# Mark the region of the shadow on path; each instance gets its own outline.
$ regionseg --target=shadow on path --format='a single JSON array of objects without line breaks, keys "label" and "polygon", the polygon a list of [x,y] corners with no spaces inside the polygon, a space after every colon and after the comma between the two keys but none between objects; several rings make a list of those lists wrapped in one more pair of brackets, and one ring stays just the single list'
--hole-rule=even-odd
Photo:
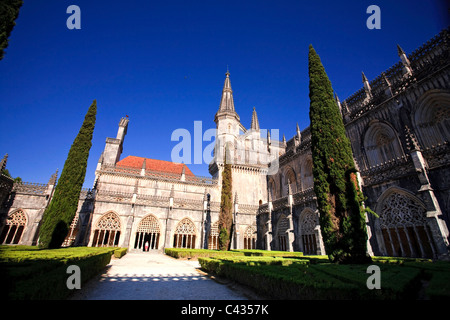
[{"label": "shadow on path", "polygon": [[206,275],[200,272],[198,262],[174,259],[161,253],[129,253],[120,259],[113,259],[103,274],[91,280],[85,284],[71,296],[70,300],[247,300],[246,294],[231,289],[226,285],[216,282]]}]

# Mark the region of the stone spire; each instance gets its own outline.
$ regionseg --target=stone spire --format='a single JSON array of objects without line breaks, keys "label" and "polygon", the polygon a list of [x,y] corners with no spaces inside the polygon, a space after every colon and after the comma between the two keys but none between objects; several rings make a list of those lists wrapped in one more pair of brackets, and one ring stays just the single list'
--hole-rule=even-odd
[{"label": "stone spire", "polygon": [[364,86],[364,87],[367,91],[371,91],[371,88],[368,80],[363,71],[362,73],[362,79]]},{"label": "stone spire", "polygon": [[385,88],[385,94],[390,97],[394,96],[393,95],[391,88],[391,84],[385,73],[383,71],[382,76],[382,81]]},{"label": "stone spire", "polygon": [[235,113],[234,103],[231,85],[229,75],[230,77],[230,74],[227,69],[227,71],[222,93],[222,96],[219,108],[218,113],[223,112],[230,112]]},{"label": "stone spire", "polygon": [[342,115],[342,108],[340,100],[337,94],[335,93],[334,92],[334,97],[339,109],[339,110],[341,113]]},{"label": "stone spire", "polygon": [[362,73],[362,80],[364,85],[364,89],[366,93],[367,98],[371,98],[372,97],[371,88],[368,80],[363,71]]},{"label": "stone spire", "polygon": [[233,96],[233,92],[231,88],[230,78],[230,74],[227,69],[224,85],[222,91],[222,95],[219,108],[215,116],[214,120],[217,124],[218,120],[220,119],[229,118],[227,119],[233,118],[240,122],[239,116],[235,110]]},{"label": "stone spire", "polygon": [[254,106],[253,109],[251,124],[251,130],[260,131],[260,128],[258,119],[257,114]]},{"label": "stone spire", "polygon": [[412,75],[412,71],[409,59],[407,58],[406,54],[402,48],[397,44],[398,55],[400,58],[402,62],[403,66],[403,70],[404,74],[411,76]]},{"label": "stone spire", "polygon": [[50,179],[49,180],[48,185],[52,185],[52,186],[56,185],[58,173],[58,168],[55,173],[51,175]]},{"label": "stone spire", "polygon": [[2,171],[6,169],[7,160],[8,158],[8,154],[6,153],[3,158],[0,162],[0,173],[1,175]]}]

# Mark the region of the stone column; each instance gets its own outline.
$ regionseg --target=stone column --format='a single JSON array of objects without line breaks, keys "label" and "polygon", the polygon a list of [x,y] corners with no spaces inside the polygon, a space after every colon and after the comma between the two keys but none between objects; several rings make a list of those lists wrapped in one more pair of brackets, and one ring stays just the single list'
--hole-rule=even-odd
[{"label": "stone column", "polygon": [[292,215],[293,211],[293,197],[290,182],[288,179],[288,205],[289,213],[287,217],[288,221],[288,226],[287,235],[288,237],[287,242],[288,240],[287,248],[289,252],[293,252],[293,243],[295,239],[293,221]]},{"label": "stone column", "polygon": [[240,236],[238,218],[239,207],[238,202],[238,196],[236,191],[235,195],[234,212],[234,236],[231,241],[232,241],[232,247],[235,249],[240,249]]}]

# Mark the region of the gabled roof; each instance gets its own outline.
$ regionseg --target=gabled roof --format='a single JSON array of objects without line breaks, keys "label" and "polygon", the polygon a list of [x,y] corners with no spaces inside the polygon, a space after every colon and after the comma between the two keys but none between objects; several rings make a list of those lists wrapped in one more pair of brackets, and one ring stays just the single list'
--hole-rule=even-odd
[{"label": "gabled roof", "polygon": [[168,161],[152,159],[134,156],[128,156],[115,164],[118,166],[130,167],[138,169],[142,169],[145,160],[145,170],[164,172],[175,174],[182,174],[183,166],[185,171],[185,176],[190,176],[194,177],[195,176],[191,171],[185,164],[181,163],[176,163]]}]

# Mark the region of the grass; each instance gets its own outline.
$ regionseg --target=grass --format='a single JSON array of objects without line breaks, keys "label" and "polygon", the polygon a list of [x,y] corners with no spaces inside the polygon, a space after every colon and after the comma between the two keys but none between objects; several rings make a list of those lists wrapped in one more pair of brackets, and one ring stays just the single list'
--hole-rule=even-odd
[{"label": "grass", "polygon": [[[17,299],[65,299],[71,292],[66,285],[67,278],[70,276],[67,272],[68,265],[76,265],[80,267],[81,273],[81,282],[83,283],[99,273],[109,263],[112,256],[119,248],[103,248],[81,247],[54,249],[40,249],[34,246],[0,246],[0,282],[2,285],[1,294],[3,298],[16,300]],[[120,250],[119,257],[124,254],[123,250]]]},{"label": "grass", "polygon": [[369,275],[367,271],[368,265],[342,265],[331,263],[327,256],[304,256],[300,253],[284,252],[280,251],[242,250],[223,252],[215,250],[207,250],[171,249],[167,254],[177,257],[194,259],[198,259],[202,268],[207,272],[222,276],[251,287],[257,292],[272,299],[381,299],[388,300],[411,299],[450,299],[450,262],[439,261],[435,262],[427,259],[417,259],[390,257],[373,257],[373,264],[380,266],[381,284],[381,289],[368,290],[367,285]]}]

